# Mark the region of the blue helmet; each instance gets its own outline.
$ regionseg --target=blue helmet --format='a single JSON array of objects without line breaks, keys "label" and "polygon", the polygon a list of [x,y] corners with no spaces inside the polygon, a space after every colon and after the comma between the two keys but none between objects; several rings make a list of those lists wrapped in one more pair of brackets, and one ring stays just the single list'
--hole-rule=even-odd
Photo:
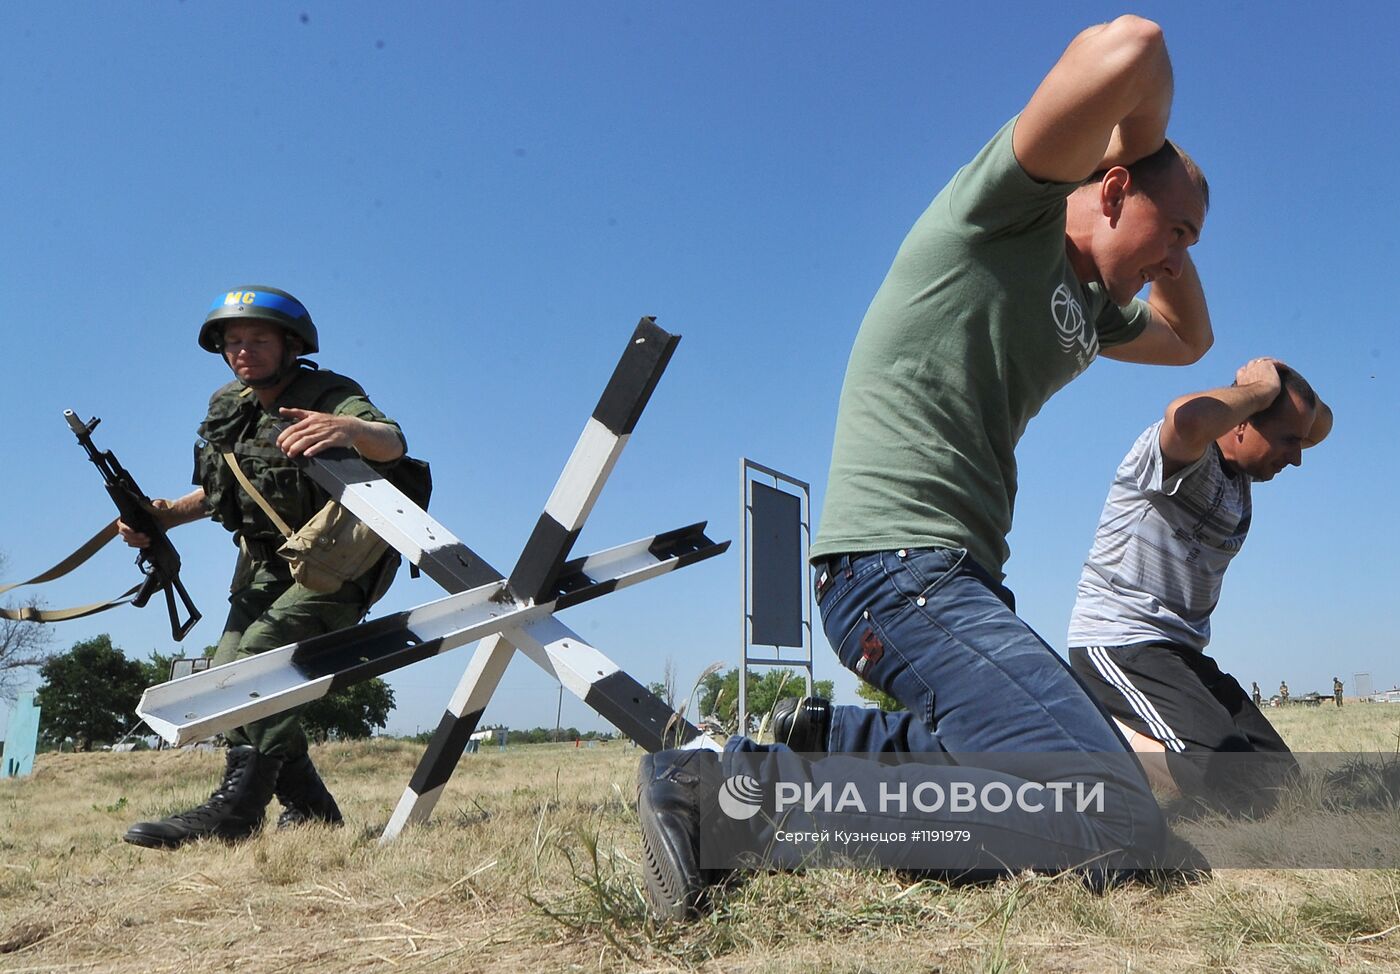
[{"label": "blue helmet", "polygon": [[199,345],[209,352],[222,353],[223,326],[228,320],[243,319],[264,320],[277,325],[299,338],[303,344],[303,352],[309,354],[318,352],[318,337],[316,328],[306,307],[292,295],[280,289],[261,285],[244,285],[216,297],[204,321],[199,334]]}]

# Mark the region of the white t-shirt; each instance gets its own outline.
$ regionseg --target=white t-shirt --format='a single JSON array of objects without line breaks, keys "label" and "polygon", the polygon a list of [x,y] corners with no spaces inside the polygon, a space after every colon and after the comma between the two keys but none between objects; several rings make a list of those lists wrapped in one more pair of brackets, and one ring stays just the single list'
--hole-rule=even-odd
[{"label": "white t-shirt", "polygon": [[1141,434],[1120,465],[1102,511],[1094,542],[1080,577],[1068,635],[1068,646],[1117,646],[1167,640],[1202,651],[1210,640],[1210,616],[1218,601],[1226,569],[1243,544],[1251,523],[1251,477],[1227,471],[1219,447],[1213,442],[1199,460],[1164,479],[1160,421]]}]

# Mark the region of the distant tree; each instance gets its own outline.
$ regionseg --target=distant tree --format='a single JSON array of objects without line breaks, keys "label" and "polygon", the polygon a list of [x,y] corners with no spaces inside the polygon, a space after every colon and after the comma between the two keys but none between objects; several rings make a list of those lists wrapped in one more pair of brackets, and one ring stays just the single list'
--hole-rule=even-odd
[{"label": "distant tree", "polygon": [[668,655],[664,663],[662,680],[648,684],[648,688],[651,693],[663,701],[670,710],[675,711],[678,698],[678,674],[676,665],[673,657]]},{"label": "distant tree", "polygon": [[164,654],[154,650],[149,658],[140,662],[143,668],[144,678],[148,687],[157,684],[169,681],[171,672],[171,666],[174,660],[184,658],[186,654]]},{"label": "distant tree", "polygon": [[[599,740],[605,741],[614,739],[615,733],[592,730],[584,732],[575,727],[560,728],[557,738],[554,727],[537,727],[528,729],[511,729],[507,731],[507,744],[538,744],[555,742],[556,740],[570,742],[576,741]],[[494,743],[494,739],[486,743]]]},{"label": "distant tree", "polygon": [[[805,684],[801,675],[789,668],[771,668],[758,673],[750,671],[747,689],[747,709],[751,718],[760,719],[767,715],[780,698],[805,695]],[[702,680],[700,690],[700,712],[702,717],[716,717],[728,731],[737,728],[739,671],[737,667],[724,672],[712,672]],[[816,696],[832,699],[835,684],[830,680],[814,681],[813,691]]]},{"label": "distant tree", "polygon": [[35,697],[41,709],[41,731],[46,739],[57,742],[72,737],[78,750],[91,750],[95,743],[114,741],[135,721],[134,711],[146,686],[147,669],[141,663],[127,658],[120,649],[113,646],[109,635],[103,634],[92,639],[76,643],[68,652],[52,656],[41,666],[40,675],[44,682]]},{"label": "distant tree", "polygon": [[888,712],[898,712],[906,709],[897,699],[868,683],[861,681],[857,687],[857,696],[871,703],[881,710]]},{"label": "distant tree", "polygon": [[394,692],[383,679],[375,678],[328,695],[306,705],[298,714],[308,736],[316,741],[365,739],[372,736],[375,729],[385,727],[394,706]]},{"label": "distant tree", "polygon": [[726,671],[711,671],[702,678],[699,691],[699,711],[702,718],[714,717],[722,721],[734,719],[737,713],[737,704],[739,669],[733,668]]},{"label": "distant tree", "polygon": [[[21,684],[23,671],[40,667],[51,655],[52,630],[40,624],[9,619],[0,619],[0,698],[12,698]],[[0,578],[4,577],[5,557],[0,553]],[[22,604],[27,607],[37,607],[39,603],[36,598]],[[6,602],[4,608],[15,608],[14,603]]]}]

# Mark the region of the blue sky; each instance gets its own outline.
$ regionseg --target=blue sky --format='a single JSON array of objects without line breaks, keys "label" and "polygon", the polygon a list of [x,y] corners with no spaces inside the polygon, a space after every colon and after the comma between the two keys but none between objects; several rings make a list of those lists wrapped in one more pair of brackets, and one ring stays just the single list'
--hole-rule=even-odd
[{"label": "blue sky", "polygon": [[[304,300],[322,331],[321,365],[356,376],[435,468],[434,514],[500,569],[512,565],[631,329],[643,313],[685,337],[579,542],[579,554],[706,518],[715,537],[739,538],[739,460],[743,455],[812,483],[819,518],[839,388],[855,329],[905,232],[943,183],[1019,108],[1077,30],[1124,11],[1102,3],[386,4],[298,3],[5,4],[0,10],[0,84],[8,129],[0,158],[0,332],[4,337],[4,476],[0,478],[0,542],[11,582],[48,566],[112,515],[97,478],[60,418],[63,408],[103,417],[98,444],[115,450],[152,496],[188,490],[192,439],[208,395],[228,374],[194,339],[214,294],[251,281],[280,285]],[[1021,486],[1008,573],[1024,618],[1061,646],[1077,578],[1113,469],[1135,437],[1176,394],[1226,383],[1242,360],[1269,353],[1298,366],[1336,410],[1336,433],[1302,467],[1255,491],[1255,529],[1230,574],[1214,622],[1213,654],[1242,680],[1306,691],[1368,671],[1378,689],[1400,681],[1388,605],[1396,593],[1397,339],[1386,276],[1397,265],[1398,206],[1390,185],[1400,88],[1392,45],[1400,20],[1391,4],[1167,4],[1135,8],[1163,24],[1177,75],[1171,134],[1194,154],[1212,181],[1212,208],[1196,255],[1216,323],[1217,345],[1196,367],[1162,370],[1101,361],[1045,407],[1020,446]],[[564,613],[562,618],[643,682],[659,678],[669,655],[687,682],[711,662],[738,660],[740,566],[737,546],[726,556]],[[223,529],[205,522],[177,531],[188,586],[207,617],[186,642],[195,649],[217,640],[234,552]],[[435,724],[469,649],[394,674],[400,704],[389,729],[406,733]],[[60,647],[105,631],[132,656],[173,649],[162,608],[118,611],[57,627]],[[553,723],[558,685],[518,658],[486,718],[518,727]],[[112,548],[78,576],[42,590],[54,607],[115,595],[135,580],[128,553]],[[434,585],[402,575],[376,615],[436,598]],[[816,670],[852,702],[854,687],[817,630]],[[603,726],[579,701],[565,699],[564,724]]]}]

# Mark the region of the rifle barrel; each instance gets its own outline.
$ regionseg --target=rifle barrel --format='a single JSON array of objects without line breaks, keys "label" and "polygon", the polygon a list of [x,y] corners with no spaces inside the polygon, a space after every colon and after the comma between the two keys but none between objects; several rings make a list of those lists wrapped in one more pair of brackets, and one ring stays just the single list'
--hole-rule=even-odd
[{"label": "rifle barrel", "polygon": [[63,414],[66,421],[75,434],[82,436],[90,432],[86,424],[81,421],[73,410],[66,409]]}]

